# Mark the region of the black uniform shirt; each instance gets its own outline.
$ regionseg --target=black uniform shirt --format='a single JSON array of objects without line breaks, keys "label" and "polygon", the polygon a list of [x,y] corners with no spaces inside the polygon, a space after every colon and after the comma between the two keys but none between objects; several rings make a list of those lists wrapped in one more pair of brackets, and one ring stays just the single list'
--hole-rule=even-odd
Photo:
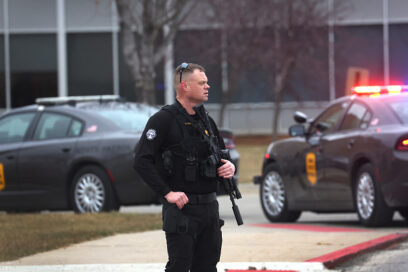
[{"label": "black uniform shirt", "polygon": [[[184,158],[173,155],[172,161],[174,165],[172,174],[170,176],[164,169],[162,156],[163,152],[169,149],[174,150],[174,146],[179,146],[184,139],[183,132],[181,125],[185,125],[192,135],[196,135],[198,137],[202,137],[199,131],[193,127],[186,117],[185,124],[179,124],[173,113],[168,110],[162,109],[152,116],[147,123],[144,131],[136,148],[134,167],[146,183],[157,193],[161,196],[164,196],[171,191],[179,191],[200,194],[213,192],[217,192],[217,180],[201,177],[195,182],[187,182],[184,178]],[[217,137],[220,148],[225,149],[224,143],[213,120],[209,118],[211,127],[213,132]],[[199,122],[197,115],[190,115],[190,121]],[[196,148],[208,149],[204,143],[199,143]]]}]

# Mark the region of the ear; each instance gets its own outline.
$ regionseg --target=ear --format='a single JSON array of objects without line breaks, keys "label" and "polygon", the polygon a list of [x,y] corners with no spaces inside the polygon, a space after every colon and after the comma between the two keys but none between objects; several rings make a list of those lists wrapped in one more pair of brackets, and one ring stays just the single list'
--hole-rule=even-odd
[{"label": "ear", "polygon": [[187,91],[188,85],[185,81],[182,81],[180,84],[180,89],[183,91]]}]

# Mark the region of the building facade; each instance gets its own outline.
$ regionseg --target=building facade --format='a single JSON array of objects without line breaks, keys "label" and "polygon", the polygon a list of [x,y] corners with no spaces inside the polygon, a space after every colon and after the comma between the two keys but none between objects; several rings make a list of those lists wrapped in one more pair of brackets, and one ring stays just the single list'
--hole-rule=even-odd
[{"label": "building facade", "polygon": [[[0,109],[8,109],[33,103],[37,97],[107,94],[118,94],[132,101],[137,100],[134,85],[122,56],[117,15],[113,0],[0,0]],[[357,84],[408,84],[408,57],[405,53],[408,49],[408,0],[350,0],[339,19],[328,21],[327,44],[315,55],[321,62],[319,71],[300,67],[295,70],[285,91],[279,130],[284,134],[292,121],[292,111],[302,109],[312,117],[331,100],[347,94],[351,86]],[[232,95],[224,117],[224,126],[231,128],[236,134],[262,134],[271,132],[274,103],[270,93],[270,86],[261,80],[252,80],[258,73],[243,70],[243,76],[238,88]],[[185,24],[177,35],[169,61],[175,66],[185,60],[202,64],[206,67],[212,90],[208,107],[217,120],[226,72],[220,56],[204,56],[201,51],[184,50],[183,44],[196,36],[210,37],[208,46],[221,42],[220,32],[216,27],[190,24]],[[173,67],[157,66],[156,95],[159,104],[171,103],[172,93],[166,96],[165,76],[172,73]],[[339,0],[321,0],[328,9]]]}]

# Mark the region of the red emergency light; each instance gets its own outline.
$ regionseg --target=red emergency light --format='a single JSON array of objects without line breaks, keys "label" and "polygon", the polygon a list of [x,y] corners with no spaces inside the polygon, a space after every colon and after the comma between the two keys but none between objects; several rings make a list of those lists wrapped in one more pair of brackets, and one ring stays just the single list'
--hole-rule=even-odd
[{"label": "red emergency light", "polygon": [[359,96],[365,96],[374,97],[382,95],[393,95],[400,94],[406,92],[408,93],[408,85],[389,85],[387,86],[358,86],[353,88],[353,94]]}]

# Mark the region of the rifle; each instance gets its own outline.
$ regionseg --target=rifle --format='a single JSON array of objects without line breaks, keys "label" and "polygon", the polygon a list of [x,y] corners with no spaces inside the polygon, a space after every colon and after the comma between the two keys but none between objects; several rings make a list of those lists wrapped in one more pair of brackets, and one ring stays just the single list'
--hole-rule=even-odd
[{"label": "rifle", "polygon": [[[204,124],[206,124],[210,131],[209,135],[203,136],[203,138],[209,145],[211,154],[209,160],[213,162],[218,168],[222,165],[221,159],[225,159],[231,161],[231,158],[228,149],[220,149],[217,143],[218,143],[216,136],[212,132],[211,126],[209,120],[208,115],[202,103],[198,105],[193,107],[193,109]],[[243,198],[237,186],[235,181],[231,178],[227,179],[219,177],[225,191],[229,196],[232,203],[232,208],[237,224],[238,225],[242,225],[243,221],[240,213],[239,208],[236,204],[234,199],[238,199]]]}]

